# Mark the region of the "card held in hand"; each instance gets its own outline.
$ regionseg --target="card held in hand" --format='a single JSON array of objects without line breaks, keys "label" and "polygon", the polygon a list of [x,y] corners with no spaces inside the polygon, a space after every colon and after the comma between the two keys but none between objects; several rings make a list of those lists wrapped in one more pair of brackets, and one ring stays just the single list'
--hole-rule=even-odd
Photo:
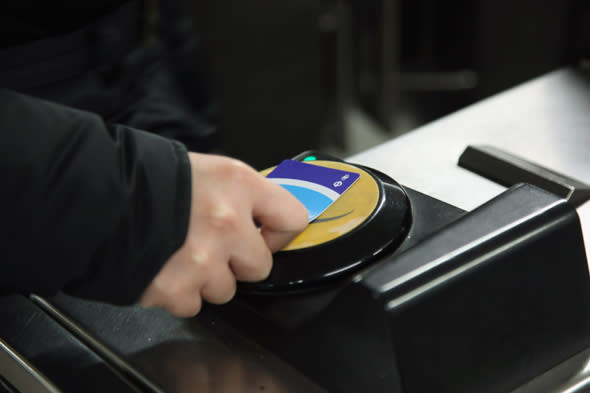
[{"label": "card held in hand", "polygon": [[309,222],[313,221],[344,193],[348,189],[357,181],[360,176],[358,173],[344,171],[287,159],[283,161],[266,176],[272,181],[280,185],[286,189],[305,205],[309,214]]}]

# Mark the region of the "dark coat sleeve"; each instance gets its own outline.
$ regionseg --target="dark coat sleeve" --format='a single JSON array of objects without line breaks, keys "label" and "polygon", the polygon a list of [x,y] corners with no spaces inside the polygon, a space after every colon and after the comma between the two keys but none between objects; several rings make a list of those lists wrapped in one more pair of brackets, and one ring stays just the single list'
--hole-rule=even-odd
[{"label": "dark coat sleeve", "polygon": [[187,152],[182,144],[124,126],[105,124],[99,116],[5,90],[0,90],[0,254],[0,291],[27,291],[49,296],[61,290],[72,295],[120,304],[128,304],[136,300],[170,255],[181,246],[186,235],[190,210],[191,175]]}]

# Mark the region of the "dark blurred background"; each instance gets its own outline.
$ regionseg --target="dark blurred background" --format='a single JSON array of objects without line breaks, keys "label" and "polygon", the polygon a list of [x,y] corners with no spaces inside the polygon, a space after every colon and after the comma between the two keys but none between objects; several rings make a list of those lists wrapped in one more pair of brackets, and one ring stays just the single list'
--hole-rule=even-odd
[{"label": "dark blurred background", "polygon": [[563,66],[590,66],[590,2],[586,0],[455,1],[429,0],[295,0],[285,1],[263,0],[252,2],[229,0],[206,1],[182,0],[184,8],[195,26],[203,55],[206,74],[219,104],[222,151],[244,160],[260,169],[307,149],[321,149],[344,157],[382,142],[493,94]]}]

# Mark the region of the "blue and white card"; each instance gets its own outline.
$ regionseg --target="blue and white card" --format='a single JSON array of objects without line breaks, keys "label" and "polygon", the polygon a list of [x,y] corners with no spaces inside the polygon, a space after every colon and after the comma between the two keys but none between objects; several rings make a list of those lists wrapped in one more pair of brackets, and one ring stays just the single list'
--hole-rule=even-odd
[{"label": "blue and white card", "polygon": [[316,218],[322,213],[361,177],[358,173],[334,169],[293,160],[284,160],[272,171],[266,177],[282,186],[290,192],[300,201],[304,204],[309,213],[309,223]]}]

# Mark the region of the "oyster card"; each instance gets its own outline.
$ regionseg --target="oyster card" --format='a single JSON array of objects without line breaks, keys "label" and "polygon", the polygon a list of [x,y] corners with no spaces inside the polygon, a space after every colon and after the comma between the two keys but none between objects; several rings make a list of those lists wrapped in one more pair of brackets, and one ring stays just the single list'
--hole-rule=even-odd
[{"label": "oyster card", "polygon": [[358,173],[334,169],[287,159],[283,161],[266,176],[272,181],[280,185],[286,189],[305,205],[309,214],[309,222],[313,221],[322,213],[359,179],[360,175]]}]

